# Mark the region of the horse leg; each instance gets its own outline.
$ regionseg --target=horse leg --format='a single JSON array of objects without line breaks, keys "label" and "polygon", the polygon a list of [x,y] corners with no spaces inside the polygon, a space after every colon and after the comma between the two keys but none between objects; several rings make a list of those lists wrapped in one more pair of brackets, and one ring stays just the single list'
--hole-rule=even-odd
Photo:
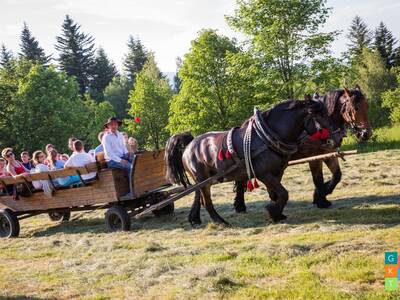
[{"label": "horse leg", "polygon": [[342,175],[338,158],[332,158],[325,161],[326,166],[328,167],[332,174],[332,176],[331,180],[325,183],[325,195],[327,195],[331,194],[339,182],[340,182]]},{"label": "horse leg", "polygon": [[325,188],[323,176],[322,166],[322,162],[320,161],[311,161],[313,162],[309,162],[309,167],[311,171],[315,187],[313,199],[313,204],[317,205],[318,208],[327,208],[332,205],[331,204],[326,198]]},{"label": "horse leg", "polygon": [[202,188],[201,189],[201,193],[202,197],[205,207],[211,218],[215,223],[221,224],[229,226],[231,225],[225,221],[216,211],[214,207],[212,202],[210,188],[211,190],[211,185],[207,185]]},{"label": "horse leg", "polygon": [[288,217],[283,214],[283,210],[288,200],[288,192],[283,186],[280,181],[282,176],[277,176],[267,175],[259,179],[266,185],[266,186],[271,198],[272,202],[268,204],[266,208],[268,211],[270,216],[274,222],[278,222],[287,218]]},{"label": "horse leg", "polygon": [[194,227],[201,224],[200,212],[201,208],[201,195],[200,191],[196,191],[195,194],[194,201],[191,207],[190,214],[189,212],[188,220],[192,226],[193,227]]},{"label": "horse leg", "polygon": [[244,213],[246,212],[246,208],[244,196],[245,192],[244,182],[240,181],[236,181],[235,183],[236,195],[234,201],[234,206],[236,213]]}]

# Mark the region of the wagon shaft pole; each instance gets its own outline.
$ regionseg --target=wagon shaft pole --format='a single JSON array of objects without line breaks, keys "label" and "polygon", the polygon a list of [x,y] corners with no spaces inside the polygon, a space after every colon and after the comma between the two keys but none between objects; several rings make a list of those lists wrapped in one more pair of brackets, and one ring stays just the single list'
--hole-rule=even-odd
[{"label": "wagon shaft pole", "polygon": [[288,164],[290,166],[294,165],[301,164],[314,161],[330,159],[331,158],[336,158],[338,157],[343,158],[344,156],[357,154],[357,150],[352,150],[348,151],[344,151],[342,153],[341,151],[324,154],[310,157],[305,158],[296,160],[289,161]]}]

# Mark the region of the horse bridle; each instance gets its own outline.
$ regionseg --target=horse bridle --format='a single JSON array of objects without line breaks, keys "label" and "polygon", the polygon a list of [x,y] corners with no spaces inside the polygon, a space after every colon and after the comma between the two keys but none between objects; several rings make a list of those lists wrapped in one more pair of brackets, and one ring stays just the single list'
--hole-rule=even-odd
[{"label": "horse bridle", "polygon": [[350,113],[350,110],[356,110],[353,103],[352,104],[350,98],[348,95],[344,101],[341,100],[340,103],[342,104],[341,111],[340,111],[342,116],[345,121],[345,123],[349,125],[351,129],[355,132],[361,133],[364,130],[366,130],[366,128],[358,126],[353,118]]}]

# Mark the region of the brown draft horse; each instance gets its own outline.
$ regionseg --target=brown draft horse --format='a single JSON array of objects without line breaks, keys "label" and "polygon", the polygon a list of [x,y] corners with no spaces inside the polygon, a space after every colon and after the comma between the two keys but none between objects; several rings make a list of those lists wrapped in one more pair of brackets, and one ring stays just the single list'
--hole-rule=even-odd
[{"label": "brown draft horse", "polygon": [[[342,137],[346,136],[346,131],[345,127],[348,126],[354,131],[358,140],[363,141],[368,140],[372,134],[372,129],[368,119],[368,104],[358,85],[352,90],[345,89],[328,92],[324,97],[317,97],[324,105],[328,112],[329,121],[337,127],[342,129]],[[328,181],[324,182],[322,167],[322,161],[314,161],[309,163],[315,188],[313,199],[313,203],[319,208],[328,208],[332,203],[326,199],[327,195],[331,194],[341,179],[341,171],[338,158],[332,158],[324,161],[332,174],[332,178]],[[339,138],[339,144],[324,143],[319,140],[313,141],[309,140],[301,144],[296,153],[290,159],[298,159],[321,154],[333,152],[340,146],[343,138]],[[245,188],[242,182],[236,182],[236,195],[234,205],[236,212],[246,212],[246,207],[244,198]]]},{"label": "brown draft horse", "polygon": [[[190,184],[186,172],[198,184],[222,170],[227,170],[235,163],[233,159],[218,160],[219,150],[226,146],[228,131],[224,132],[208,132],[195,138],[189,133],[183,133],[172,136],[167,142],[165,155],[166,169],[166,177],[170,182],[186,185]],[[325,128],[332,130],[331,124],[327,122],[326,111],[322,103],[315,101],[306,101],[288,100],[277,105],[269,110],[262,113],[263,128],[274,136],[279,145],[289,145],[296,151],[301,134],[305,131],[310,135],[316,132],[315,126],[309,126],[316,121]],[[267,186],[269,192],[275,194],[274,201],[267,208],[272,219],[277,222],[286,218],[282,212],[288,200],[288,193],[281,183],[281,178],[289,160],[290,154],[277,152],[271,149],[271,143],[264,140],[253,130],[251,136],[252,159],[255,177]],[[214,222],[229,225],[216,211],[213,205],[210,191],[211,183],[197,191],[189,216],[189,222],[193,225],[200,224],[200,203],[204,206]],[[243,159],[244,155],[243,141],[245,136],[246,128],[241,127],[232,132],[232,142],[238,159]],[[230,173],[224,175],[223,181],[243,181],[247,178],[246,169],[242,163],[241,167]],[[260,155],[253,154],[257,150],[264,149]]]}]

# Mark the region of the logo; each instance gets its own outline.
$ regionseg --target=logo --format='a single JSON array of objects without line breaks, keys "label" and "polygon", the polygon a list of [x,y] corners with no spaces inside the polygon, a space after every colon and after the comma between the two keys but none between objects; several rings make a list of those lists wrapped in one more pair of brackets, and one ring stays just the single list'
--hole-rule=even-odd
[{"label": "logo", "polygon": [[398,252],[385,252],[385,265],[384,269],[385,277],[385,283],[384,283],[386,292],[387,291],[394,291],[398,289],[400,278],[400,268],[399,270],[400,265],[398,262]]}]

